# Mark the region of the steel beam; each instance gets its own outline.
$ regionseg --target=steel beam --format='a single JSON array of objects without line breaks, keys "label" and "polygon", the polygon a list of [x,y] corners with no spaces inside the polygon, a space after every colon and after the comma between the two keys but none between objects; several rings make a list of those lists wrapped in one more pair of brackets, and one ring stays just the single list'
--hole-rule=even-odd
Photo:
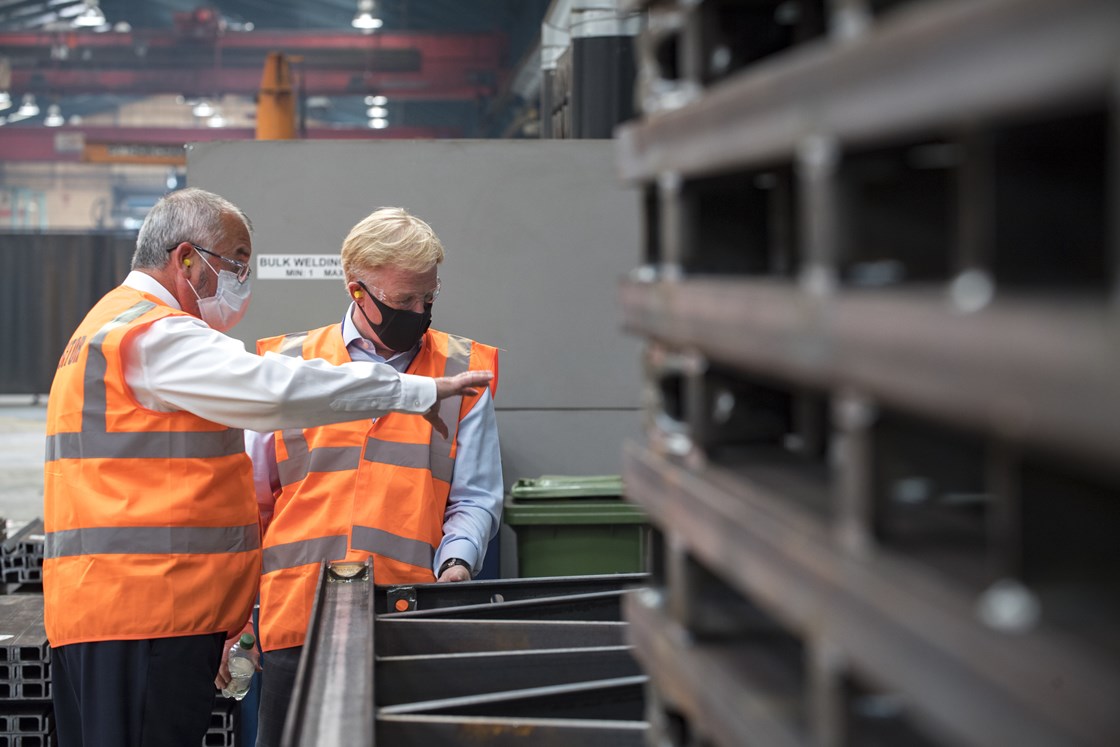
[{"label": "steel beam", "polygon": [[380,709],[377,715],[432,714],[475,716],[497,716],[523,718],[555,718],[619,720],[640,721],[643,715],[644,705],[643,688],[649,680],[644,676],[631,676],[612,679],[542,687],[403,704]]},{"label": "steel beam", "polygon": [[459,745],[463,747],[510,747],[514,746],[549,747],[643,747],[647,726],[644,722],[570,719],[545,719],[418,715],[380,715],[377,719],[377,741],[397,747],[430,747],[434,745]]},{"label": "steel beam", "polygon": [[[966,315],[953,312],[942,293],[927,291],[846,291],[816,305],[797,288],[773,279],[694,279],[673,283],[624,282],[620,291],[626,329],[755,373],[782,377],[813,388],[852,387],[887,404],[922,413],[942,422],[971,427],[1007,438],[1114,465],[1115,444],[1120,442],[1120,401],[1114,396],[1120,376],[1120,355],[1113,311],[1090,299],[1055,299],[1051,302],[1001,297],[981,311]],[[999,355],[991,355],[993,341],[1025,341],[1002,346]]]},{"label": "steel beam", "polygon": [[[533,743],[639,744],[645,732],[643,677],[629,647],[622,644],[625,624],[618,621],[620,596],[645,574],[441,585],[461,588],[445,596],[427,589],[426,600],[439,605],[483,598],[484,603],[375,615],[374,597],[384,597],[386,588],[373,586],[370,561],[365,564],[339,562],[323,566],[283,738],[283,745],[373,745],[375,737],[391,744],[413,744],[426,739],[442,744],[473,744],[481,738],[505,741],[533,737]],[[562,595],[563,590],[608,589],[604,591]],[[588,616],[611,617],[611,622],[587,621]],[[524,598],[500,602],[503,593]],[[573,621],[546,621],[553,615]]]},{"label": "steel beam", "polygon": [[1120,690],[1120,675],[1107,661],[1093,655],[1045,623],[1034,630],[1011,635],[991,629],[976,619],[974,598],[912,562],[884,553],[855,558],[833,543],[828,525],[755,481],[714,467],[691,471],[633,445],[627,446],[623,473],[630,493],[657,525],[668,528],[689,552],[796,634],[830,641],[858,664],[861,672],[886,688],[904,691],[912,700],[915,712],[963,743],[973,745],[1112,744],[1120,737],[1120,720],[1112,695]]},{"label": "steel beam", "polygon": [[394,619],[440,618],[486,620],[568,620],[617,621],[621,619],[620,601],[625,591],[605,591],[599,592],[510,601],[416,610],[386,614]]},{"label": "steel beam", "polygon": [[[507,579],[463,582],[454,584],[440,583],[402,585],[378,587],[377,613],[479,604],[508,602],[554,596],[619,590],[641,586],[648,582],[648,573],[630,573],[521,579]],[[403,600],[405,605],[397,606]]]},{"label": "steel beam", "polygon": [[319,745],[334,747],[368,747],[373,744],[374,734],[373,701],[374,625],[372,569],[368,559],[365,564],[343,563],[323,564],[306,639],[296,676],[294,689],[282,740],[284,747]]},{"label": "steel beam", "polygon": [[917,3],[900,9],[857,44],[822,41],[808,43],[735,76],[705,92],[696,103],[619,128],[619,171],[628,180],[650,182],[668,170],[686,178],[790,158],[807,138],[821,135],[834,138],[843,146],[875,142],[1007,117],[1026,111],[1045,110],[1091,98],[1107,101],[1115,84],[1117,39],[1120,34],[1120,5],[1112,0],[960,0]]},{"label": "steel beam", "polygon": [[459,654],[473,652],[519,651],[548,648],[615,646],[624,644],[625,622],[466,620],[427,619],[395,619],[391,616],[382,616],[377,621],[377,655],[382,657],[442,654]]},{"label": "steel beam", "polygon": [[376,664],[376,690],[379,694],[379,705],[390,706],[411,702],[437,700],[488,693],[637,675],[641,673],[629,646],[589,647],[519,651],[500,651],[410,656],[378,657]]},{"label": "steel beam", "polygon": [[717,743],[730,745],[755,743],[776,747],[794,747],[805,743],[806,731],[803,709],[800,661],[782,661],[776,646],[763,635],[726,640],[692,642],[687,632],[669,619],[662,596],[653,590],[628,597],[625,608],[637,654],[662,699],[689,715],[690,721]]},{"label": "steel beam", "polygon": [[[505,74],[503,55],[506,40],[502,34],[443,34],[402,33],[370,36],[347,32],[260,32],[229,34],[211,39],[199,39],[170,32],[143,31],[122,34],[81,32],[45,33],[0,33],[0,46],[11,60],[11,90],[55,94],[130,94],[181,93],[185,95],[256,94],[267,52],[279,52],[300,59],[294,70],[303,78],[302,90],[315,95],[363,94],[375,91],[400,100],[470,100],[495,93]],[[59,50],[65,50],[65,58],[59,59]]]}]

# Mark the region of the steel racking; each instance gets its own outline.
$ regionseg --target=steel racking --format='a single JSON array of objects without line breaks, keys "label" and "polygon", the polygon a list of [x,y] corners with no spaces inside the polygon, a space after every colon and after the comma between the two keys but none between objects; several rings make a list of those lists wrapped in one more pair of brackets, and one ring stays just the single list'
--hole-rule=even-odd
[{"label": "steel racking", "polygon": [[652,590],[628,598],[626,609],[635,650],[650,676],[651,726],[669,744],[957,745],[1114,744],[1120,731],[1113,703],[1120,687],[1116,533],[1120,526],[1120,129],[1120,4],[1106,0],[802,0],[631,2],[648,20],[638,44],[640,119],[617,130],[618,171],[643,195],[644,236],[640,263],[619,289],[624,327],[646,339],[646,439],[625,449],[626,492],[649,514],[659,534]]}]

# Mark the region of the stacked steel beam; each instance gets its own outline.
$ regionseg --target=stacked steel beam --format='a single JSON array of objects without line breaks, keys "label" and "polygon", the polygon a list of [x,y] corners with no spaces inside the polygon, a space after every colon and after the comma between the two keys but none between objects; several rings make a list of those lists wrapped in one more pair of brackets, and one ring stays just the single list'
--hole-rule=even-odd
[{"label": "stacked steel beam", "polygon": [[[46,636],[43,620],[43,597],[39,594],[22,593],[0,596],[0,747],[50,747],[55,741],[52,704],[51,649]],[[235,747],[239,742],[239,704],[216,695],[210,726],[202,743],[203,747]],[[30,526],[11,538],[23,544],[38,544],[41,559],[41,541],[33,538],[42,531],[41,524]]]},{"label": "stacked steel beam", "polygon": [[51,706],[50,650],[43,625],[43,603],[41,595],[29,594],[0,596],[0,745],[46,746],[52,743],[54,729]]},{"label": "stacked steel beam", "polygon": [[35,591],[41,589],[43,560],[45,539],[42,520],[37,518],[26,524],[18,531],[3,541],[0,551],[0,578],[8,591]]},{"label": "stacked steel beam", "polygon": [[642,675],[623,639],[626,625],[619,619],[624,590],[646,580],[642,574],[569,577],[375,587],[368,564],[336,563],[323,569],[284,734],[284,745],[492,745],[642,745],[646,734]]},{"label": "stacked steel beam", "polygon": [[619,170],[644,195],[643,261],[620,289],[625,327],[646,339],[646,441],[627,446],[626,489],[659,529],[653,591],[632,597],[626,609],[636,653],[650,675],[651,721],[659,743],[739,745],[1103,745],[1120,743],[1119,691],[1120,531],[1120,151],[1120,3],[1104,0],[634,0],[648,21],[640,43],[639,99],[645,115],[617,132]]},{"label": "stacked steel beam", "polygon": [[243,742],[240,738],[240,703],[217,695],[214,703],[209,726],[202,743],[203,747],[235,747]]}]

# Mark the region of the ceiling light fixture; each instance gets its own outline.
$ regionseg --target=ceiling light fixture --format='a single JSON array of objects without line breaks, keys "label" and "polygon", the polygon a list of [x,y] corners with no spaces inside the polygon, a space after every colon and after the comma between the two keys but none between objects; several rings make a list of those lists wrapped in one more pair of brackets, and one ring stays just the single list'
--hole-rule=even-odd
[{"label": "ceiling light fixture", "polygon": [[388,123],[387,119],[383,118],[371,118],[368,123],[368,126],[373,129],[383,129],[387,127]]},{"label": "ceiling light fixture", "polygon": [[48,106],[47,115],[44,120],[44,125],[48,127],[58,127],[65,124],[65,120],[61,113],[59,104],[52,104]]},{"label": "ceiling light fixture", "polygon": [[388,102],[387,97],[382,95],[367,95],[364,101],[367,106],[386,106]]},{"label": "ceiling light fixture", "polygon": [[212,116],[215,112],[214,108],[207,99],[202,99],[196,104],[194,106],[192,110],[193,115],[200,118],[207,118]]},{"label": "ceiling light fixture", "polygon": [[72,22],[73,26],[81,28],[93,28],[102,26],[106,24],[107,20],[99,5],[99,0],[84,0],[84,8],[81,13],[74,18]]},{"label": "ceiling light fixture", "polygon": [[384,118],[388,116],[388,109],[382,106],[372,106],[367,111],[367,117],[372,118]]},{"label": "ceiling light fixture", "polygon": [[38,115],[40,111],[39,107],[36,102],[33,94],[28,93],[23,96],[21,106],[16,113],[22,117],[32,117]]},{"label": "ceiling light fixture", "polygon": [[207,121],[207,126],[214,128],[220,128],[226,126],[226,121],[220,112],[215,112]]},{"label": "ceiling light fixture", "polygon": [[358,0],[357,5],[357,12],[352,21],[352,25],[354,28],[366,31],[371,31],[381,27],[384,23],[378,14],[376,0]]}]

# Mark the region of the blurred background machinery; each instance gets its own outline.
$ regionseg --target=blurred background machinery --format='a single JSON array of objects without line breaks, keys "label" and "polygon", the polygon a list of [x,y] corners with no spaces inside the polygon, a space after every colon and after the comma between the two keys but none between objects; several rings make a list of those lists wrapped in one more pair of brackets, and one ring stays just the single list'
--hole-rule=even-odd
[{"label": "blurred background machinery", "polygon": [[649,18],[638,44],[641,118],[617,131],[618,168],[644,197],[643,258],[620,290],[625,327],[646,340],[647,437],[626,447],[626,488],[660,530],[654,576],[658,593],[632,597],[626,611],[638,656],[650,675],[656,743],[679,745],[1107,745],[1120,741],[1118,631],[1120,549],[1120,358],[1117,110],[1120,4],[1094,0],[634,2]]}]

